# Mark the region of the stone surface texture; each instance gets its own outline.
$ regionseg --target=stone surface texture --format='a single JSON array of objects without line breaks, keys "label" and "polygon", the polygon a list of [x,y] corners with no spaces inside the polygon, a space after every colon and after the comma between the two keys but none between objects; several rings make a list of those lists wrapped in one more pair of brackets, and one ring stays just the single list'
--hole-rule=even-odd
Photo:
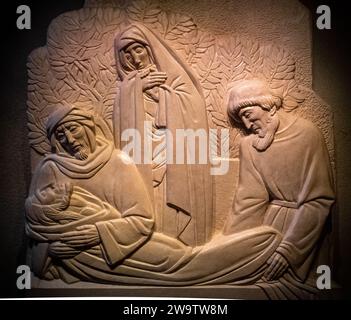
[{"label": "stone surface texture", "polygon": [[[48,30],[46,45],[33,51],[28,58],[28,123],[33,179],[26,203],[27,233],[31,239],[30,257],[39,288],[103,288],[123,285],[183,287],[188,286],[225,287],[225,297],[231,285],[236,297],[250,297],[278,299],[312,298],[315,293],[314,258],[328,259],[330,247],[326,244],[330,236],[323,233],[334,199],[335,164],[332,109],[312,90],[311,30],[309,12],[299,1],[215,1],[151,0],[119,1],[87,0],[83,9],[65,13],[53,20]],[[208,150],[216,152],[229,169],[224,175],[212,175],[209,163],[195,165],[159,163],[156,158],[164,153],[165,128],[175,134],[176,129],[217,130]],[[141,130],[144,121],[152,121],[152,147],[159,152],[146,166],[135,163],[122,150],[125,146],[121,138],[123,129],[139,129],[143,146],[148,133]],[[252,141],[253,136],[262,138],[266,132],[264,119],[278,123],[272,131],[272,142]],[[250,120],[244,109],[257,112],[257,119]],[[315,249],[323,239],[321,250]],[[230,134],[221,136],[221,130]]]}]

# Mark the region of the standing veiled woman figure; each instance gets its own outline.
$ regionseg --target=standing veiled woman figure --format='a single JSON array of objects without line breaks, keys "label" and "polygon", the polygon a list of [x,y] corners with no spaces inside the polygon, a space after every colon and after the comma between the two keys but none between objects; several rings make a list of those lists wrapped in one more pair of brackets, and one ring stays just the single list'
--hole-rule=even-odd
[{"label": "standing veiled woman figure", "polygon": [[[208,125],[204,99],[200,85],[191,71],[180,59],[170,47],[151,31],[141,25],[132,25],[117,36],[115,42],[116,64],[118,73],[121,80],[117,93],[113,116],[115,141],[116,147],[121,149],[130,143],[121,136],[126,129],[137,129],[140,135],[140,143],[141,159],[133,155],[139,169],[147,186],[154,205],[156,231],[172,236],[191,246],[204,244],[211,238],[213,229],[213,217],[212,182],[209,161],[200,165],[198,159],[195,164],[186,164],[187,144],[180,150],[185,151],[185,164],[176,164],[176,129],[183,129],[202,130],[208,136]],[[149,163],[143,158],[146,153],[151,154]],[[199,148],[198,144],[193,152],[198,157]],[[208,155],[208,144],[204,149]]]}]

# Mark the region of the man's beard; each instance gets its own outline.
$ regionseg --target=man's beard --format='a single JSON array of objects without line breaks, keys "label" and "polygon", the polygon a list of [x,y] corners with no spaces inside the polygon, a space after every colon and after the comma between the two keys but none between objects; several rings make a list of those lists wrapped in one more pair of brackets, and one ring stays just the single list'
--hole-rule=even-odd
[{"label": "man's beard", "polygon": [[279,125],[279,119],[277,115],[275,115],[270,118],[270,121],[267,121],[267,129],[266,134],[262,137],[261,137],[257,134],[256,134],[252,143],[253,147],[257,150],[260,151],[265,151],[272,143],[274,139],[274,137]]},{"label": "man's beard", "polygon": [[74,154],[74,157],[79,160],[86,160],[88,158],[89,154],[89,148],[87,147],[82,147],[81,149]]}]

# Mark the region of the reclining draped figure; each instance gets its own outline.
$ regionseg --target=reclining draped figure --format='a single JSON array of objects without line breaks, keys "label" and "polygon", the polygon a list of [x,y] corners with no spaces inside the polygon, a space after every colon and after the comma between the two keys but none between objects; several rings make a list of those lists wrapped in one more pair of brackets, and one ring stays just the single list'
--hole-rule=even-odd
[{"label": "reclining draped figure", "polygon": [[[248,221],[246,215],[253,215],[255,223],[247,223],[243,229],[233,234],[229,229],[226,235],[220,234],[202,246],[190,247],[178,240],[154,230],[154,215],[149,194],[141,176],[135,165],[125,153],[114,148],[113,142],[105,138],[107,127],[101,119],[95,118],[88,112],[73,106],[59,106],[50,116],[47,122],[47,134],[52,146],[52,153],[46,156],[36,169],[26,203],[27,233],[33,240],[32,253],[32,267],[35,274],[44,279],[61,279],[69,284],[78,281],[119,284],[175,286],[232,284],[237,285],[254,285],[272,297],[289,297],[312,293],[313,289],[295,276],[294,268],[288,268],[281,278],[270,282],[266,279],[267,261],[277,252],[290,252],[288,242],[296,235],[292,234],[285,235],[285,229],[277,227],[274,223],[264,227],[261,217],[263,208],[267,206],[267,202],[258,203],[248,214],[243,208],[243,221]],[[325,216],[332,200],[327,184],[325,192],[326,203],[322,203],[319,211]],[[317,230],[312,224],[306,238],[311,237],[315,238],[323,222],[321,218]],[[327,181],[310,181],[311,186]],[[312,194],[311,202],[320,195]],[[312,222],[315,217],[312,213],[308,221]],[[308,247],[307,252],[302,257],[311,252],[312,248]],[[304,265],[302,261],[297,260],[298,266]]]}]

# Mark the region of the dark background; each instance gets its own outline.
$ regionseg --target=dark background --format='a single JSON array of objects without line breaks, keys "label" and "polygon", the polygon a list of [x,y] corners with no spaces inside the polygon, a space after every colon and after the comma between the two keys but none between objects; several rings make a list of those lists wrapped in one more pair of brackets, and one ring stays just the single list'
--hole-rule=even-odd
[{"label": "dark background", "polygon": [[[84,0],[37,1],[16,0],[8,3],[1,11],[1,69],[0,80],[1,84],[0,147],[0,262],[0,297],[19,297],[24,295],[23,291],[17,290],[16,285],[17,276],[16,271],[18,265],[25,264],[26,238],[24,232],[24,205],[31,177],[29,151],[26,123],[26,89],[27,83],[26,60],[31,51],[40,46],[44,46],[46,42],[46,33],[49,23],[61,13],[81,8],[84,4]],[[338,201],[336,211],[337,216],[333,227],[336,231],[334,260],[336,265],[332,270],[332,278],[343,287],[343,298],[351,298],[351,207],[350,203],[351,197],[351,164],[350,160],[351,136],[351,112],[348,97],[351,88],[349,79],[351,70],[350,53],[350,32],[351,14],[343,1],[324,1],[300,0],[311,10],[313,37],[313,62],[314,90],[333,108],[335,133],[336,150]],[[321,4],[330,5],[332,17],[332,30],[317,30],[315,23],[317,18],[316,9]],[[21,4],[30,6],[32,14],[32,30],[17,30],[16,25],[17,16],[16,9]]]},{"label": "dark background", "polygon": [[[8,3],[6,9],[1,9],[1,75],[0,80],[1,86],[0,151],[1,166],[0,171],[1,190],[0,195],[0,297],[12,297],[24,295],[23,291],[17,290],[16,283],[17,276],[16,271],[18,266],[25,263],[26,239],[24,231],[24,203],[28,190],[31,177],[30,154],[27,136],[26,97],[26,88],[27,84],[26,65],[28,55],[36,48],[46,44],[46,32],[51,21],[59,15],[65,12],[81,8],[84,4],[84,0],[37,1],[15,0]],[[18,30],[16,24],[18,15],[15,11],[19,5],[28,5],[31,9],[31,30]]]}]

